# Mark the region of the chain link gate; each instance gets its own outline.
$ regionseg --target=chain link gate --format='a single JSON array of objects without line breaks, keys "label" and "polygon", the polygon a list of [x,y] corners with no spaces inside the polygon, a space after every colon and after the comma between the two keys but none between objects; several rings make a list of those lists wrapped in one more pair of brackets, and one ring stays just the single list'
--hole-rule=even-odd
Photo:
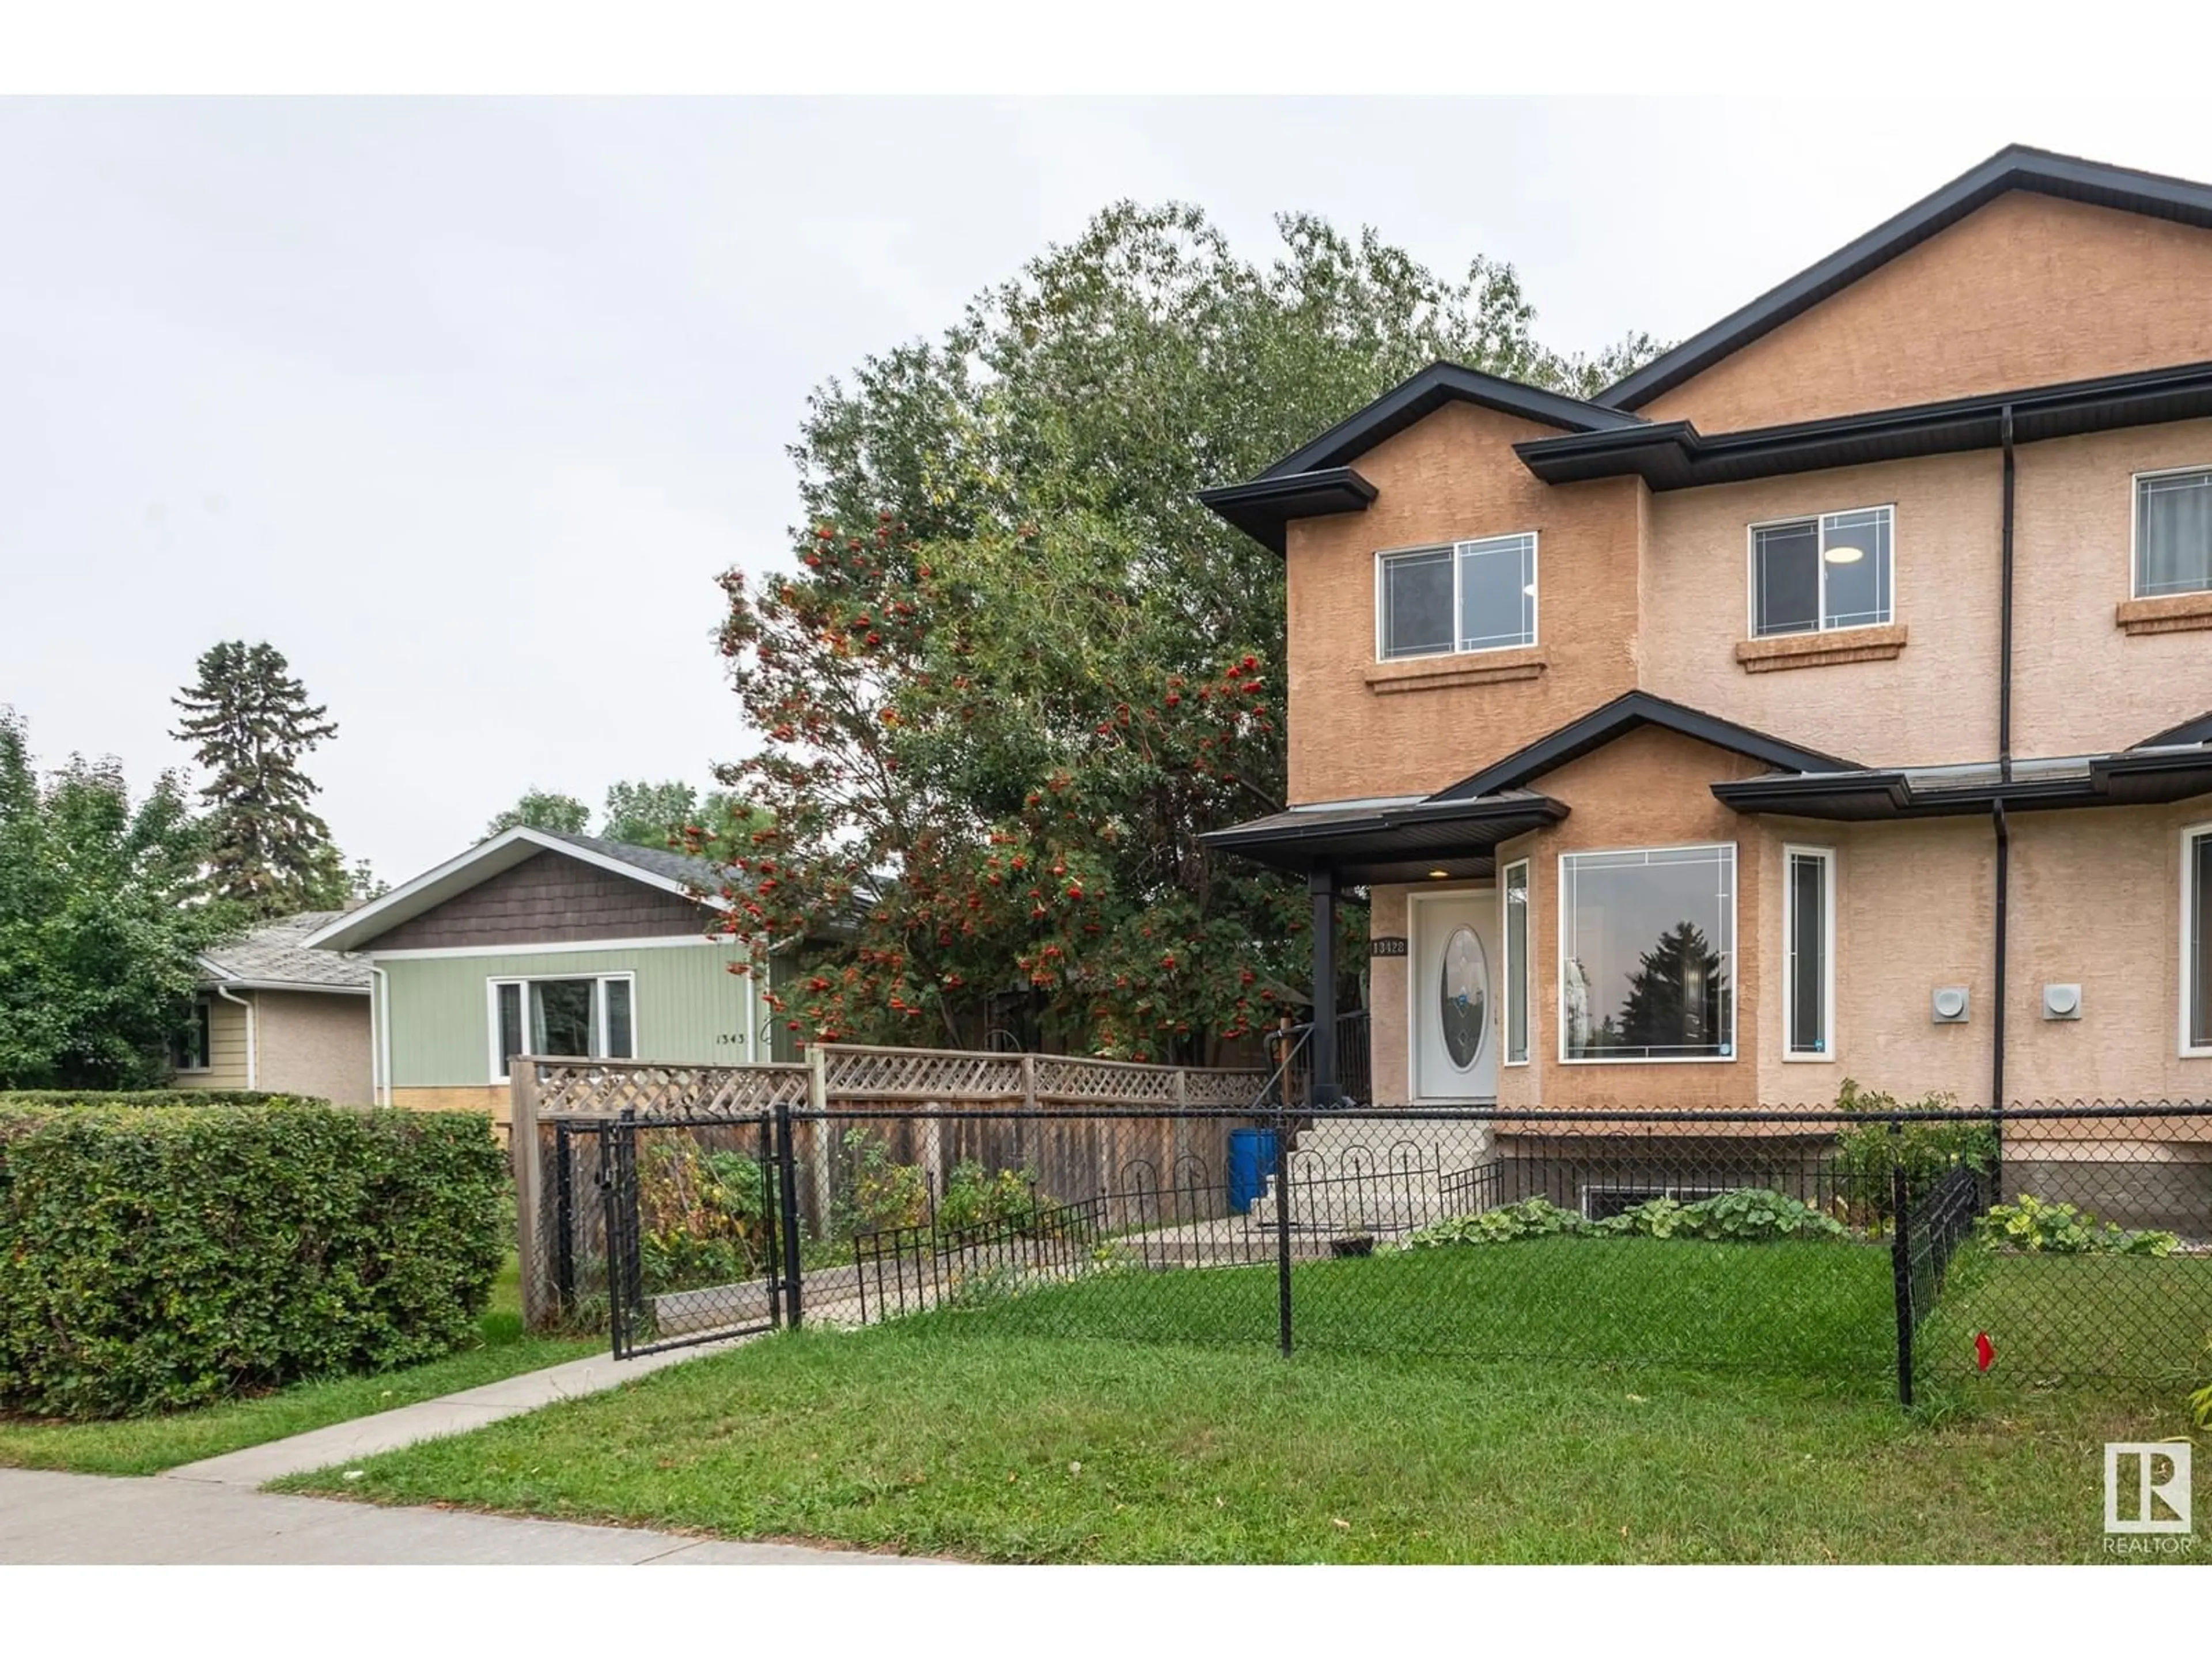
[{"label": "chain link gate", "polygon": [[[599,1140],[598,1187],[603,1208],[611,1353],[618,1359],[764,1332],[799,1323],[800,1265],[788,1113],[780,1109],[774,1116],[637,1118],[631,1114],[580,1130]],[[564,1158],[561,1201],[573,1204]]]}]

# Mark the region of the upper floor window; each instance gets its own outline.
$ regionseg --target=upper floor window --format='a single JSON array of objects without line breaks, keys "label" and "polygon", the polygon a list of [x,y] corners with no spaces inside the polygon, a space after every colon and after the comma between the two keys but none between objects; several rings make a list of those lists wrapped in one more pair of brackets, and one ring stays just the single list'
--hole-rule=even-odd
[{"label": "upper floor window", "polygon": [[1752,527],[1752,619],[1753,636],[1760,637],[1884,624],[1892,621],[1891,586],[1893,508],[1884,506]]},{"label": "upper floor window", "polygon": [[1536,535],[1532,532],[1381,555],[1378,562],[1378,656],[1383,659],[1529,646],[1536,643]]},{"label": "upper floor window", "polygon": [[2139,475],[2136,479],[2135,561],[2133,598],[2141,599],[2212,591],[2212,469]]}]

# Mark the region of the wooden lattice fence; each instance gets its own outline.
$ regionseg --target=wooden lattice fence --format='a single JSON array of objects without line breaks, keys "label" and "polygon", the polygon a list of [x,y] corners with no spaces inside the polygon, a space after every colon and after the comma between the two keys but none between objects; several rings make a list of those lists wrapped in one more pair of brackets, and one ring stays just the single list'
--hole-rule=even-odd
[{"label": "wooden lattice fence", "polygon": [[[556,1265],[604,1250],[595,1200],[599,1127],[619,1120],[710,1132],[714,1124],[757,1125],[784,1107],[799,1114],[791,1125],[803,1226],[817,1237],[828,1232],[850,1163],[872,1138],[888,1159],[919,1167],[936,1194],[961,1163],[1030,1172],[1040,1191],[1066,1202],[1115,1189],[1137,1174],[1157,1186],[1175,1183],[1178,1173],[1203,1168],[1217,1183],[1226,1160],[1227,1120],[1167,1115],[1177,1108],[1231,1111],[1253,1105],[1269,1074],[1258,1069],[1186,1067],[1063,1056],[815,1044],[805,1062],[716,1066],[575,1059],[518,1059],[513,1068],[513,1138],[519,1196],[519,1246],[526,1317],[538,1327],[555,1317]],[[1164,1110],[1157,1120],[1087,1124],[1083,1115],[1133,1109]]]}]

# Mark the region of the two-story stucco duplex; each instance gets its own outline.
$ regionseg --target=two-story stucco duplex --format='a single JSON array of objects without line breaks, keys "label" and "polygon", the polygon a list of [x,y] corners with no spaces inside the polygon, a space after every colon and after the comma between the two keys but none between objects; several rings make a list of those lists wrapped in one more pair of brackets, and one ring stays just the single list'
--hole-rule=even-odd
[{"label": "two-story stucco duplex", "polygon": [[1439,363],[1251,480],[1205,499],[1286,562],[1291,810],[1215,836],[1216,846],[1310,877],[1320,923],[1350,888],[1370,896],[1376,1100],[1553,1108],[1820,1103],[1846,1077],[1908,1097],[1945,1089],[1966,1102],[2212,1097],[2212,187],[2012,148],[1586,402]]}]

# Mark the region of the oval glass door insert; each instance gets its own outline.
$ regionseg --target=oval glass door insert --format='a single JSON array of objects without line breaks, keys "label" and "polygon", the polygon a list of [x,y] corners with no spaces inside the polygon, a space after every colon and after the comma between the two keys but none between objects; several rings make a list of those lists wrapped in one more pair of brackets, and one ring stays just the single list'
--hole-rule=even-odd
[{"label": "oval glass door insert", "polygon": [[1443,953],[1439,993],[1439,1011],[1443,1042],[1453,1065],[1462,1072],[1473,1069],[1486,1036],[1490,985],[1486,956],[1480,940],[1472,929],[1462,925],[1451,934]]}]

